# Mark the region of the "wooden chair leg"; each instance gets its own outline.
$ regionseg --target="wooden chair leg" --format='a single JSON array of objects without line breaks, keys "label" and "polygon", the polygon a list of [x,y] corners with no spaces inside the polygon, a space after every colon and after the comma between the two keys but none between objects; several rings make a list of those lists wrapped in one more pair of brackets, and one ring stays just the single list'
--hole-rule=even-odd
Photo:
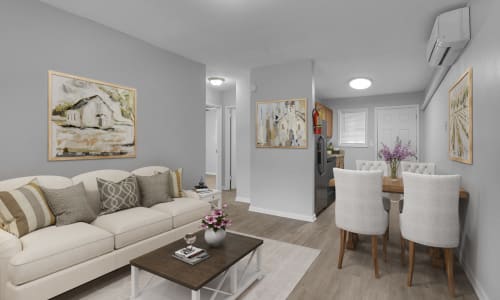
[{"label": "wooden chair leg", "polygon": [[415,249],[415,245],[413,241],[409,241],[408,239],[409,247],[409,268],[408,272],[407,285],[410,287],[412,284],[413,275],[414,267]]},{"label": "wooden chair leg", "polygon": [[379,278],[379,270],[377,256],[377,246],[378,248],[377,242],[378,238],[377,236],[373,236],[371,237],[372,243],[372,256],[374,267],[375,277],[378,278]]},{"label": "wooden chair leg", "polygon": [[389,229],[388,227],[383,237],[383,248],[384,262],[387,262],[387,247],[389,231]]},{"label": "wooden chair leg", "polygon": [[405,260],[405,248],[406,248],[405,244],[405,240],[401,235],[400,239],[401,249],[401,265],[404,266]]},{"label": "wooden chair leg", "polygon": [[451,297],[455,297],[455,291],[454,270],[454,260],[453,249],[451,248],[446,248],[444,249],[445,259],[446,268],[448,279],[448,287],[449,293]]},{"label": "wooden chair leg", "polygon": [[346,241],[347,231],[342,229],[340,229],[340,245],[338,263],[338,269],[342,269],[342,265],[344,253],[346,246]]}]

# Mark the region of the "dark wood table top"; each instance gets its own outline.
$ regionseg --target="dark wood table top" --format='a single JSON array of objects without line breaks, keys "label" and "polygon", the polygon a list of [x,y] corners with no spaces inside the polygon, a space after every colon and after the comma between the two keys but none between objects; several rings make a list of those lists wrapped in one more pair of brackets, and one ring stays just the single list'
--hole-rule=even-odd
[{"label": "dark wood table top", "polygon": [[198,290],[251,252],[263,244],[263,240],[227,232],[223,245],[217,248],[212,248],[204,241],[204,232],[200,231],[196,233],[197,239],[194,245],[201,248],[206,249],[210,256],[209,258],[195,265],[189,265],[171,256],[174,252],[186,246],[184,239],[180,239],[168,245],[136,258],[130,261],[130,264],[141,269],[184,286],[193,290]]},{"label": "dark wood table top", "polygon": [[[391,177],[385,176],[384,175],[383,182],[382,192],[392,193],[396,193],[403,194],[404,192],[404,186],[402,178],[392,179]],[[461,188],[459,196],[461,200],[468,200],[469,198],[469,194],[465,189]],[[335,180],[333,177],[329,182],[329,186],[331,187],[335,187]]]}]

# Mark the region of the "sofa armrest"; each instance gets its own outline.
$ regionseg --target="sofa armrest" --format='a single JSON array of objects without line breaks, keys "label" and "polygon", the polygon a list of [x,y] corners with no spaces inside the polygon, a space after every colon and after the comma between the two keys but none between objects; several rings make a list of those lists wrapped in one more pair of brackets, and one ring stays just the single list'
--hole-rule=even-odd
[{"label": "sofa armrest", "polygon": [[183,192],[185,196],[185,197],[190,198],[198,199],[198,200],[200,199],[199,194],[192,190],[183,190]]},{"label": "sofa armrest", "polygon": [[11,258],[16,254],[22,251],[22,244],[19,238],[5,231],[0,229],[0,299],[5,299],[5,292],[6,286],[8,279],[8,264]]}]

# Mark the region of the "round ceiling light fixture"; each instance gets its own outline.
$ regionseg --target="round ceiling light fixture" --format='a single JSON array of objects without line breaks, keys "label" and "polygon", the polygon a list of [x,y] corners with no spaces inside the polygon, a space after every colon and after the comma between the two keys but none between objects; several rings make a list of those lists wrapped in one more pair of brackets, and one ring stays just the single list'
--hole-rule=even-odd
[{"label": "round ceiling light fixture", "polygon": [[349,81],[349,86],[354,89],[358,90],[362,90],[367,89],[372,85],[372,80],[368,78],[354,78]]},{"label": "round ceiling light fixture", "polygon": [[225,79],[221,77],[210,77],[209,76],[208,81],[212,86],[221,86],[225,81]]}]

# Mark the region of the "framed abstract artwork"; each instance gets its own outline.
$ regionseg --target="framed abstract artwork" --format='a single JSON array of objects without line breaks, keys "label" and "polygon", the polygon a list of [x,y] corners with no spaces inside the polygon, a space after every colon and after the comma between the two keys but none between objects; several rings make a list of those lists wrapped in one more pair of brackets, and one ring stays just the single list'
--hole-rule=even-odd
[{"label": "framed abstract artwork", "polygon": [[449,90],[449,97],[448,101],[449,107],[449,120],[448,129],[449,140],[448,144],[449,158],[452,160],[467,164],[472,164],[473,158],[473,91],[472,68],[469,68],[457,81]]},{"label": "framed abstract artwork", "polygon": [[290,99],[286,100],[257,101],[256,105],[256,148],[289,148],[306,149],[308,145],[307,110],[307,99]]},{"label": "framed abstract artwork", "polygon": [[116,158],[129,158],[136,157],[136,89],[54,71],[49,71],[48,76],[48,157],[49,161],[62,160],[70,160]]}]

